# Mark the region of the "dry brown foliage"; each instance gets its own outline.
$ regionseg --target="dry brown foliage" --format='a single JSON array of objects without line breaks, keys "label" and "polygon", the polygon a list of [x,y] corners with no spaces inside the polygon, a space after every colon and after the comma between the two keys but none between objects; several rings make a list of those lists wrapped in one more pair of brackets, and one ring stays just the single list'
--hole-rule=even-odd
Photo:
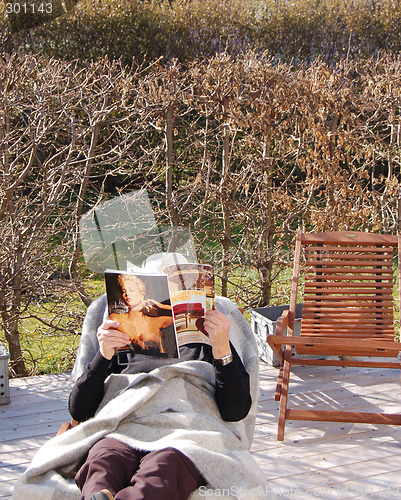
[{"label": "dry brown foliage", "polygon": [[274,65],[268,56],[249,53],[238,59],[222,54],[207,62],[194,62],[187,66],[157,62],[128,69],[106,60],[82,66],[34,57],[0,59],[0,153],[1,227],[0,274],[2,323],[15,363],[23,358],[18,350],[18,321],[29,297],[44,293],[51,284],[50,275],[62,258],[82,298],[88,303],[79,266],[79,241],[76,224],[81,213],[97,202],[124,191],[147,187],[160,223],[190,225],[198,243],[199,259],[215,263],[222,281],[222,294],[230,292],[235,301],[252,306],[285,301],[286,296],[272,296],[273,284],[290,262],[294,229],[315,230],[355,229],[395,233],[398,225],[397,202],[399,197],[401,130],[401,58],[384,55],[378,59],[361,62],[344,61],[333,69],[320,62],[295,70],[289,65]]}]

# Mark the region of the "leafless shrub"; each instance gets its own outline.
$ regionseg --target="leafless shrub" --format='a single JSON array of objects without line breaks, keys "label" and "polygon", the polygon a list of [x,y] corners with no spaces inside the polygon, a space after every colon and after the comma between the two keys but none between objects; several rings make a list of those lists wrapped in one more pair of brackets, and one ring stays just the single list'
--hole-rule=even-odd
[{"label": "leafless shrub", "polygon": [[[200,260],[215,263],[221,282],[221,292],[250,307],[283,301],[286,290],[285,284],[275,288],[291,261],[292,240],[295,229],[316,230],[358,229],[395,233],[398,227],[397,202],[399,197],[401,122],[401,58],[386,55],[367,61],[343,61],[333,69],[320,62],[300,68],[274,64],[268,55],[249,52],[243,57],[217,56],[206,62],[196,61],[184,67],[175,61],[167,65],[158,61],[126,69],[117,62],[102,60],[85,66],[35,57],[3,57],[0,62],[1,239],[0,272],[2,325],[9,344],[16,373],[25,374],[19,339],[19,321],[23,314],[32,314],[28,307],[34,297],[45,297],[50,293],[62,294],[60,284],[73,286],[87,305],[91,299],[83,283],[77,222],[81,214],[100,201],[132,189],[147,188],[160,224],[182,224],[190,227],[196,239]],[[57,268],[68,273],[69,279],[57,284],[50,278]]]}]

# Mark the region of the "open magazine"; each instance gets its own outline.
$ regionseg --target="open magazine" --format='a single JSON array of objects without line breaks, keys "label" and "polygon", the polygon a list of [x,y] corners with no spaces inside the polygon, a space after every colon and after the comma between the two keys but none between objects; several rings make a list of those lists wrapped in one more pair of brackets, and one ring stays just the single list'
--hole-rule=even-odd
[{"label": "open magazine", "polygon": [[126,271],[116,270],[106,270],[105,277],[109,317],[120,323],[119,329],[129,335],[132,344],[126,348],[139,353],[172,358],[179,357],[179,346],[191,343],[200,343],[211,344],[203,325],[206,311],[214,308],[215,287],[214,282],[214,271],[212,266],[194,263],[176,263],[164,267],[162,272],[152,272],[133,266]]}]

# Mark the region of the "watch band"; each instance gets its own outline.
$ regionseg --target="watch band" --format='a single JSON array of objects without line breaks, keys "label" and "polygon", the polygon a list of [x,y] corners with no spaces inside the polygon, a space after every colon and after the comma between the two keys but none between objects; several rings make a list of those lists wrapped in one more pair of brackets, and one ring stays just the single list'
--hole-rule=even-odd
[{"label": "watch band", "polygon": [[217,366],[225,366],[233,361],[233,357],[232,353],[231,353],[227,355],[222,357],[223,358],[214,359],[214,364]]}]

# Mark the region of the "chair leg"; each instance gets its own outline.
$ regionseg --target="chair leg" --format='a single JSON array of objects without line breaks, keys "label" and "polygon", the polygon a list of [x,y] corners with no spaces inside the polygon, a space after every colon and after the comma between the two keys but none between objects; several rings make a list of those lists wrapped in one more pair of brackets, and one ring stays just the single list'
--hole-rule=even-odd
[{"label": "chair leg", "polygon": [[282,385],[283,373],[284,365],[283,362],[280,368],[278,377],[277,382],[275,393],[275,401],[280,401],[282,389]]},{"label": "chair leg", "polygon": [[291,359],[292,351],[291,347],[286,347],[284,355],[282,378],[281,387],[281,392],[279,412],[277,440],[282,441],[284,440],[285,423],[286,417],[287,406],[289,387],[289,383],[291,367]]}]

